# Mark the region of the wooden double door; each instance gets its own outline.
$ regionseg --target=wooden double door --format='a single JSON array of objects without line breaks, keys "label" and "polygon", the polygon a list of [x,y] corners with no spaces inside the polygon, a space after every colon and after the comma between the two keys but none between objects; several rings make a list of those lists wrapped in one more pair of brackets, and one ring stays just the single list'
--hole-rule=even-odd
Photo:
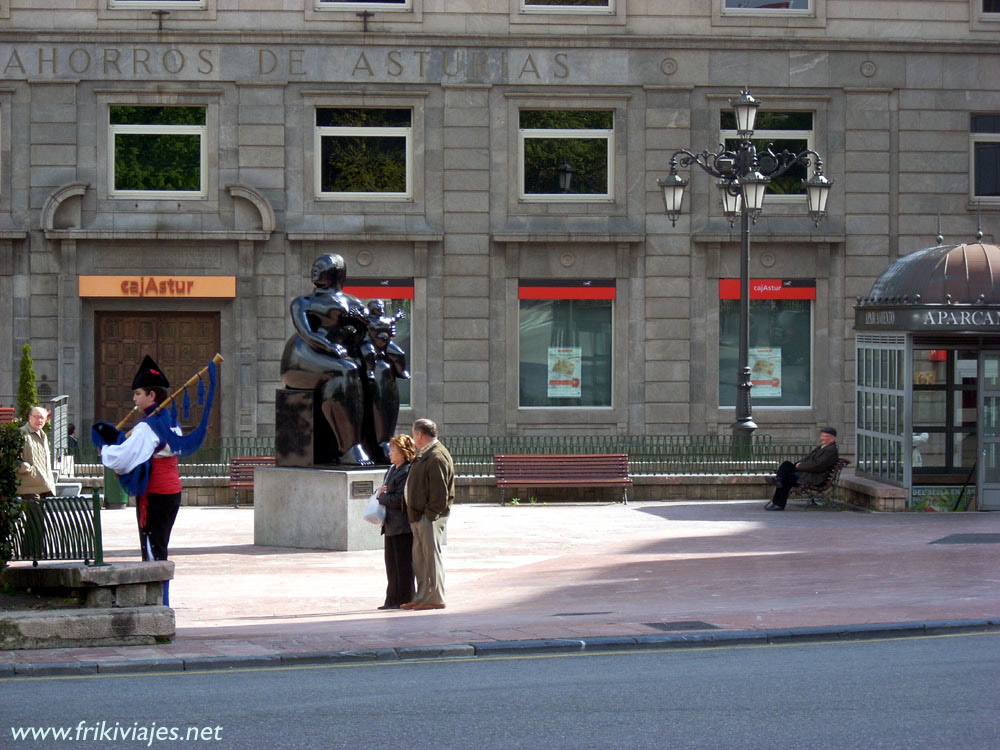
[{"label": "wooden double door", "polygon": [[[95,312],[95,419],[102,419],[116,424],[133,409],[131,384],[145,355],[151,356],[169,380],[171,394],[206,365],[220,349],[220,314],[216,312]],[[188,419],[183,418],[183,394],[177,397],[178,416],[185,434],[201,420],[202,409],[197,405],[198,391],[196,382],[188,391],[191,407]],[[216,437],[220,434],[221,377],[219,378],[207,434]],[[129,429],[137,420],[135,415],[123,429]],[[207,372],[203,382],[207,393]]]}]

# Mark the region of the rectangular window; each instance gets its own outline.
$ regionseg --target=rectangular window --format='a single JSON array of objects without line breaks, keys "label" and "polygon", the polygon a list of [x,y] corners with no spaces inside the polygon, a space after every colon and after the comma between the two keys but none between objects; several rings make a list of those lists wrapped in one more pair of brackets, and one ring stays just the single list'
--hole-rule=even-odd
[{"label": "rectangular window", "polygon": [[582,199],[613,200],[612,184],[614,144],[614,112],[601,110],[521,110],[519,114],[520,182],[522,199],[554,201],[565,200],[578,201]]},{"label": "rectangular window", "polygon": [[121,198],[143,198],[198,199],[206,197],[206,106],[131,106],[111,105],[109,109],[109,125],[111,173],[110,196]]},{"label": "rectangular window", "polygon": [[412,110],[407,108],[316,108],[316,193],[321,198],[366,200],[379,199],[409,199],[412,195]]},{"label": "rectangular window", "polygon": [[320,10],[370,10],[387,11],[409,10],[411,6],[411,0],[316,0],[316,8]]},{"label": "rectangular window", "polygon": [[[412,278],[401,279],[353,278],[344,286],[343,291],[360,299],[368,308],[374,317],[396,318],[394,324],[396,332],[390,341],[401,349],[406,360],[399,360],[399,353],[391,350],[386,359],[404,362],[408,370],[411,366],[411,342],[414,287]],[[411,380],[396,379],[401,407],[411,407]],[[372,307],[372,301],[380,301],[383,312],[381,317]],[[372,329],[385,326],[389,322],[373,320]]]},{"label": "rectangular window", "polygon": [[977,398],[978,368],[978,351],[971,351],[914,348],[913,353],[913,473],[918,474],[966,473],[975,465],[978,415]]},{"label": "rectangular window", "polygon": [[[811,407],[812,306],[816,296],[815,282],[811,280],[752,279],[751,284],[750,309],[749,366],[751,370],[752,401],[755,406],[788,407]],[[739,281],[735,279],[720,279],[719,382],[720,407],[734,407],[736,402],[739,349]]]},{"label": "rectangular window", "polygon": [[[794,155],[813,148],[813,112],[758,112],[755,124],[753,143],[757,150],[763,172],[767,174],[769,168],[764,154],[769,148],[775,155],[787,150]],[[807,177],[807,169],[801,165],[795,165],[781,176],[772,179],[767,188],[768,196],[800,196],[806,194],[803,182]],[[721,112],[720,120],[721,130],[720,138],[727,149],[735,149],[739,144],[736,131],[735,113],[730,110]]]},{"label": "rectangular window", "polygon": [[612,407],[612,330],[615,284],[613,280],[575,282],[534,280],[520,280],[519,289],[519,407]]},{"label": "rectangular window", "polygon": [[810,5],[811,0],[724,0],[724,7],[726,11],[741,11],[757,13],[776,12],[807,12],[811,10]]},{"label": "rectangular window", "polygon": [[206,7],[206,0],[110,0],[108,8],[129,8],[133,9],[150,8],[157,8],[168,9],[172,8],[181,9],[194,9]]},{"label": "rectangular window", "polygon": [[614,0],[521,0],[522,11],[531,12],[551,12],[555,13],[574,12],[614,11]]},{"label": "rectangular window", "polygon": [[984,13],[1000,13],[1000,0],[982,0],[982,9]]},{"label": "rectangular window", "polygon": [[1000,198],[1000,114],[973,114],[971,118],[971,165],[973,177],[971,181],[973,198]]}]

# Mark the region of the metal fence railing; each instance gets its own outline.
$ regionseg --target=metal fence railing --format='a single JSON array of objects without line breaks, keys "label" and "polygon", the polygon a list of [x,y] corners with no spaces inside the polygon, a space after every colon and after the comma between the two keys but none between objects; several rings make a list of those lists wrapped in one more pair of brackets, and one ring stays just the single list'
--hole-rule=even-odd
[{"label": "metal fence railing", "polygon": [[[234,457],[251,456],[274,456],[274,436],[240,436],[236,437],[207,437],[200,449],[190,456],[182,457],[179,461],[180,476],[216,477],[228,476],[230,460]],[[104,471],[97,449],[89,439],[81,436],[78,447],[74,453],[74,477],[102,477]]]},{"label": "metal fence railing", "polygon": [[[452,455],[458,476],[488,477],[494,474],[493,457],[497,454],[553,454],[624,453],[629,456],[630,474],[635,475],[678,474],[734,474],[771,472],[782,460],[792,460],[809,452],[814,445],[774,443],[769,435],[753,435],[750,453],[745,455],[741,446],[734,444],[732,435],[523,435],[519,436],[447,436],[444,441]],[[180,460],[181,476],[219,477],[229,475],[229,464],[232,457],[275,456],[274,436],[208,438],[198,452]],[[75,454],[75,477],[101,477],[104,473],[97,451],[89,439],[81,439]]]},{"label": "metal fence railing", "polygon": [[774,443],[768,435],[754,435],[749,454],[728,435],[535,435],[531,436],[449,436],[445,442],[455,461],[457,474],[464,476],[493,476],[493,456],[499,454],[551,454],[628,453],[630,474],[727,474],[762,473],[773,471],[780,461],[801,457],[815,446]]}]

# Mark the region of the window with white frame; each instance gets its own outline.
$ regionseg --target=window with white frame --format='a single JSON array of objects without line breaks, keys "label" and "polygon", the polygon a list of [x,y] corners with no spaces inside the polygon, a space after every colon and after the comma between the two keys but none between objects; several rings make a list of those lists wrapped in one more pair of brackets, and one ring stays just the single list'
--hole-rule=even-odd
[{"label": "window with white frame", "polygon": [[[801,111],[783,112],[758,112],[755,123],[753,143],[759,153],[769,148],[776,154],[786,150],[795,155],[813,147],[813,113]],[[807,177],[807,167],[796,164],[780,177],[772,178],[767,187],[767,194],[779,198],[783,196],[800,196],[806,194],[803,182]],[[720,137],[727,149],[736,149],[739,144],[736,129],[735,112],[723,110],[720,117],[721,130]]]},{"label": "window with white frame", "polygon": [[148,106],[110,105],[109,113],[110,196],[118,198],[137,198],[201,199],[206,197],[206,106]]},{"label": "window with white frame", "polygon": [[1000,0],[981,0],[982,4],[982,13],[993,13],[1000,14]]},{"label": "window with white frame", "polygon": [[971,119],[971,150],[970,154],[972,174],[971,185],[971,197],[975,199],[989,199],[988,202],[999,202],[1000,196],[1000,114],[972,114]]},{"label": "window with white frame", "polygon": [[547,110],[526,109],[519,111],[520,199],[554,201],[613,200],[614,112],[609,110]]},{"label": "window with white frame", "polygon": [[412,108],[316,107],[315,157],[316,161],[316,193],[319,198],[362,200],[405,200],[411,198],[413,178]]},{"label": "window with white frame", "polygon": [[[812,367],[812,313],[816,292],[815,280],[752,279],[749,312],[750,333],[748,363],[751,371],[752,399],[755,406],[788,407],[811,407]],[[736,405],[739,343],[739,279],[721,279],[719,307],[719,403],[721,407],[732,407]]]},{"label": "window with white frame", "polygon": [[152,8],[163,9],[195,9],[207,7],[207,0],[109,0],[108,7],[113,9],[117,8],[132,9]]},{"label": "window with white frame", "polygon": [[522,12],[573,13],[614,12],[615,0],[520,0]]},{"label": "window with white frame", "polygon": [[613,312],[615,295],[615,281],[609,280],[571,282],[544,280],[520,280],[519,285],[519,407],[612,407]]},{"label": "window with white frame", "polygon": [[723,7],[726,13],[739,12],[744,12],[757,14],[764,13],[807,13],[812,10],[811,6],[812,0],[723,0]]},{"label": "window with white frame", "polygon": [[319,10],[369,10],[392,11],[407,10],[411,8],[412,0],[315,0],[315,7]]}]

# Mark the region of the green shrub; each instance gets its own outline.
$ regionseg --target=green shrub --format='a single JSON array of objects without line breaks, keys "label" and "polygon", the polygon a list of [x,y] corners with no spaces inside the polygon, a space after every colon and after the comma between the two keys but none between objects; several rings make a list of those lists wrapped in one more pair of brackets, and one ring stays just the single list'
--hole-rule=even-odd
[{"label": "green shrub", "polygon": [[0,570],[5,567],[12,554],[12,535],[14,527],[22,512],[22,504],[18,492],[19,484],[17,470],[21,461],[24,437],[17,423],[0,424]]}]

